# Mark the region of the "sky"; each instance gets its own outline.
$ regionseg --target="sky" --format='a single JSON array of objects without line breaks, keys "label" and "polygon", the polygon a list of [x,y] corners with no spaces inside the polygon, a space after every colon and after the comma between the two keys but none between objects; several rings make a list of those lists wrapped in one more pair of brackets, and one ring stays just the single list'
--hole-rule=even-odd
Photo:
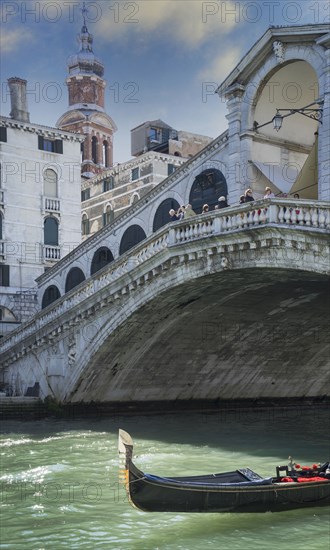
[{"label": "sky", "polygon": [[[123,162],[131,158],[130,147],[130,130],[143,122],[160,118],[174,128],[215,138],[227,129],[226,106],[214,91],[271,25],[301,25],[330,22],[330,3],[326,0],[273,1],[219,0],[140,0],[134,1],[86,0],[86,24],[94,39],[93,48],[95,55],[105,64],[106,94],[106,110],[119,128],[114,136],[114,163]],[[1,115],[9,116],[10,109],[7,79],[14,76],[27,79],[28,103],[31,122],[52,126],[68,108],[68,96],[65,81],[67,74],[67,58],[78,51],[77,37],[83,22],[81,10],[83,2],[79,0],[39,0],[11,1],[3,0],[0,7],[1,29],[0,37],[1,53]]]}]

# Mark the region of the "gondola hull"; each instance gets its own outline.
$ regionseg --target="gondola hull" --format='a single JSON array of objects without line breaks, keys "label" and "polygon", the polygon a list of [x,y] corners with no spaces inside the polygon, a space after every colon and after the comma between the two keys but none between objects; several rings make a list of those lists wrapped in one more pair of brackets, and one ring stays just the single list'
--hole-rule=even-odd
[{"label": "gondola hull", "polygon": [[304,507],[328,505],[330,501],[330,480],[326,479],[302,483],[277,481],[277,478],[262,478],[247,468],[233,472],[203,476],[167,478],[147,474],[138,469],[132,461],[133,447],[130,443],[131,437],[127,434],[123,448],[123,439],[120,444],[123,451],[125,447],[125,467],[122,472],[128,496],[131,504],[141,510],[151,512],[255,512],[278,511]]}]

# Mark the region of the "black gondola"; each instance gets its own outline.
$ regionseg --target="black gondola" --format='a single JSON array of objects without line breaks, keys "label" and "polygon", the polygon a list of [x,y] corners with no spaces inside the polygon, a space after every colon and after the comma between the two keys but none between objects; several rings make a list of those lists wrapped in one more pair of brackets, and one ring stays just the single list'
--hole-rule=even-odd
[{"label": "black gondola", "polygon": [[160,477],[142,472],[133,464],[133,442],[131,436],[123,430],[119,430],[119,454],[123,462],[120,473],[121,479],[125,485],[130,503],[135,507],[141,510],[151,512],[255,512],[277,511],[305,507],[328,505],[330,501],[330,463],[308,467],[301,467],[292,463],[288,466],[279,466],[275,477],[262,477],[248,468],[240,469],[230,472],[198,476],[172,477]]}]

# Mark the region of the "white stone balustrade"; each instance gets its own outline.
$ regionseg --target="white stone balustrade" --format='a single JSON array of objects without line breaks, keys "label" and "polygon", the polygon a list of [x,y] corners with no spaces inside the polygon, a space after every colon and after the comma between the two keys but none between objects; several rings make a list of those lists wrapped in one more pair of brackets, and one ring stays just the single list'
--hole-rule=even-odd
[{"label": "white stone balustrade", "polygon": [[[311,246],[318,250],[318,245],[314,237],[320,234],[320,246],[324,246],[324,235],[330,227],[330,202],[300,200],[295,202],[288,199],[267,199],[214,211],[184,220],[171,223],[156,232],[113,262],[109,264],[36,315],[33,319],[22,325],[3,340],[0,350],[4,352],[30,336],[40,332],[47,325],[72,311],[72,315],[84,318],[85,313],[77,313],[77,309],[91,298],[95,298],[97,293],[106,287],[106,297],[101,300],[105,304],[113,302],[137,286],[160,274],[162,269],[167,269],[165,264],[169,259],[172,266],[179,265],[185,254],[185,248],[188,243],[194,243],[195,251],[187,250],[190,261],[203,256],[205,250],[208,254],[212,254],[215,247],[220,254],[224,250],[223,237],[232,234],[234,238],[226,243],[227,254],[233,252],[236,245],[239,250],[256,248],[256,244],[251,238],[250,229],[260,228],[285,228],[285,235],[289,236],[293,230],[298,237],[297,248],[301,247],[306,231],[310,233]],[[60,247],[45,246],[44,251],[46,259],[60,259]],[[266,248],[267,242],[260,232],[261,241]],[[235,237],[239,233],[239,242]],[[228,265],[227,258],[224,267]],[[273,237],[273,241],[280,239]],[[165,251],[167,256],[163,257]]]}]

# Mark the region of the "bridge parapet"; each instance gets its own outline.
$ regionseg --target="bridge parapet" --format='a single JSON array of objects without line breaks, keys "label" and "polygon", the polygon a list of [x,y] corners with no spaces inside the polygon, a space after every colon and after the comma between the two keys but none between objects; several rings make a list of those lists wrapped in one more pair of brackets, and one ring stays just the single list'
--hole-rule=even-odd
[{"label": "bridge parapet", "polygon": [[[295,268],[322,274],[329,273],[329,264],[326,253],[328,245],[327,239],[330,222],[330,203],[318,201],[293,201],[286,199],[268,199],[200,215],[167,225],[70,291],[64,296],[43,310],[4,339],[0,348],[2,353],[4,367],[40,346],[51,345],[53,341],[63,337],[62,333],[96,315],[98,310],[110,305],[169,269],[200,259],[220,258],[219,266],[206,266],[206,272],[213,270],[261,267]],[[280,259],[278,250],[288,250]],[[299,257],[295,253],[298,249],[301,253]],[[254,255],[256,250],[260,252],[259,256]]]}]

